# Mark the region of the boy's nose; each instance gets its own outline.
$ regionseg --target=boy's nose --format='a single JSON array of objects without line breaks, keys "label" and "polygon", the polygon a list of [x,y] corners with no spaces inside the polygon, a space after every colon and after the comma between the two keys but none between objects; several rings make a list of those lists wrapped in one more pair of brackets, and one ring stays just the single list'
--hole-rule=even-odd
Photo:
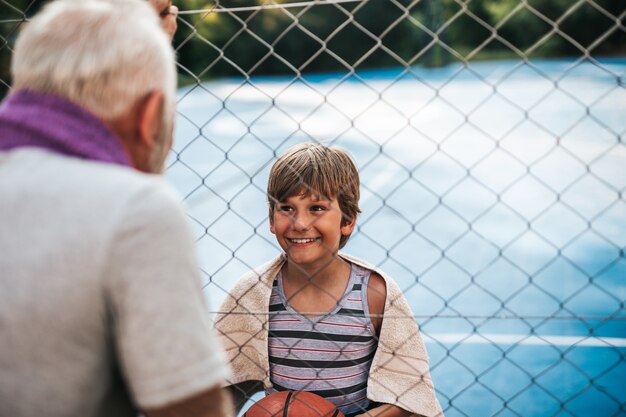
[{"label": "boy's nose", "polygon": [[294,221],[294,228],[299,231],[304,231],[308,230],[311,226],[311,221],[309,217],[305,214],[299,214],[295,216]]}]

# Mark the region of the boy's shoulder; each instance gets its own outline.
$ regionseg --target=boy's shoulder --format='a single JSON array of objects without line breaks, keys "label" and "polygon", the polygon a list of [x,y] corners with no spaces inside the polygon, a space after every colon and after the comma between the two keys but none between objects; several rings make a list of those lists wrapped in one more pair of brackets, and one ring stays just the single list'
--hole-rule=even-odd
[{"label": "boy's shoulder", "polygon": [[369,270],[378,272],[378,268],[375,266],[364,260],[353,255],[349,254],[345,252],[339,252],[339,256],[345,260],[351,263],[361,267]]},{"label": "boy's shoulder", "polygon": [[408,306],[402,290],[396,282],[388,273],[364,260],[349,254],[341,252],[339,254],[343,259],[360,267],[366,269],[379,276],[381,280],[376,279],[371,283],[385,286],[386,301],[388,305],[390,303],[407,310]]},{"label": "boy's shoulder", "polygon": [[[246,296],[252,296],[252,294],[264,294],[270,292],[274,280],[280,270],[286,259],[284,254],[280,254],[266,263],[252,269],[240,277],[236,284],[230,292],[231,296],[239,297]],[[345,260],[364,269],[368,270],[376,276],[381,278],[374,280],[387,287],[386,292],[394,298],[402,294],[402,292],[393,278],[379,268],[355,256],[343,252],[338,255]]]},{"label": "boy's shoulder", "polygon": [[382,270],[378,267],[368,262],[353,255],[342,252],[338,255],[345,260],[353,264],[370,271],[372,273],[374,273],[382,278],[385,283],[395,285],[395,282],[391,276]]}]

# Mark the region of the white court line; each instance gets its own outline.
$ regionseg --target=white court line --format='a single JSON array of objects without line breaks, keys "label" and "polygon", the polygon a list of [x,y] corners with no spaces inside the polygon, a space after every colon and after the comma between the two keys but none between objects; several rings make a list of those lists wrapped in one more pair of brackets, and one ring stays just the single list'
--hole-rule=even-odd
[{"label": "white court line", "polygon": [[513,334],[483,334],[445,333],[432,333],[422,335],[426,343],[436,343],[453,344],[457,343],[468,344],[528,345],[535,346],[570,346],[593,347],[626,347],[626,338],[606,337],[559,336],[541,336]]}]

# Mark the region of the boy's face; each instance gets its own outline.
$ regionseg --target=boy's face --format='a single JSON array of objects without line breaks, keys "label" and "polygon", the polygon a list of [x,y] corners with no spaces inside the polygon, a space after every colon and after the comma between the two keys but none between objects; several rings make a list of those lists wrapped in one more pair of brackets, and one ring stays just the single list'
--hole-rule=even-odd
[{"label": "boy's face", "polygon": [[270,220],[270,231],[275,234],[279,244],[286,253],[290,261],[302,266],[327,265],[337,253],[341,236],[347,236],[351,234],[354,228],[355,220],[346,221],[341,213],[338,202],[335,198],[329,200],[313,195],[298,194],[287,198],[284,202],[275,202],[274,213]]}]

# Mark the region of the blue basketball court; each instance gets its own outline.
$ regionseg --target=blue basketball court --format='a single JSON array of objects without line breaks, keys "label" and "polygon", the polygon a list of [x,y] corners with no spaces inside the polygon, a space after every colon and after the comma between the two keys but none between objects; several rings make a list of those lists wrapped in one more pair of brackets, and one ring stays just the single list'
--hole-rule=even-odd
[{"label": "blue basketball court", "polygon": [[205,294],[214,311],[241,273],[272,258],[279,250],[269,230],[264,192],[269,168],[276,155],[295,143],[312,140],[340,145],[352,153],[361,172],[363,213],[345,250],[387,270],[402,287],[420,326],[430,355],[433,380],[446,416],[626,416],[626,255],[626,147],[623,140],[626,129],[626,59],[609,59],[598,62],[568,60],[483,62],[435,69],[395,69],[360,72],[354,75],[328,74],[300,79],[288,78],[231,79],[180,89],[175,151],[170,156],[167,176],[185,197],[204,272]]}]

